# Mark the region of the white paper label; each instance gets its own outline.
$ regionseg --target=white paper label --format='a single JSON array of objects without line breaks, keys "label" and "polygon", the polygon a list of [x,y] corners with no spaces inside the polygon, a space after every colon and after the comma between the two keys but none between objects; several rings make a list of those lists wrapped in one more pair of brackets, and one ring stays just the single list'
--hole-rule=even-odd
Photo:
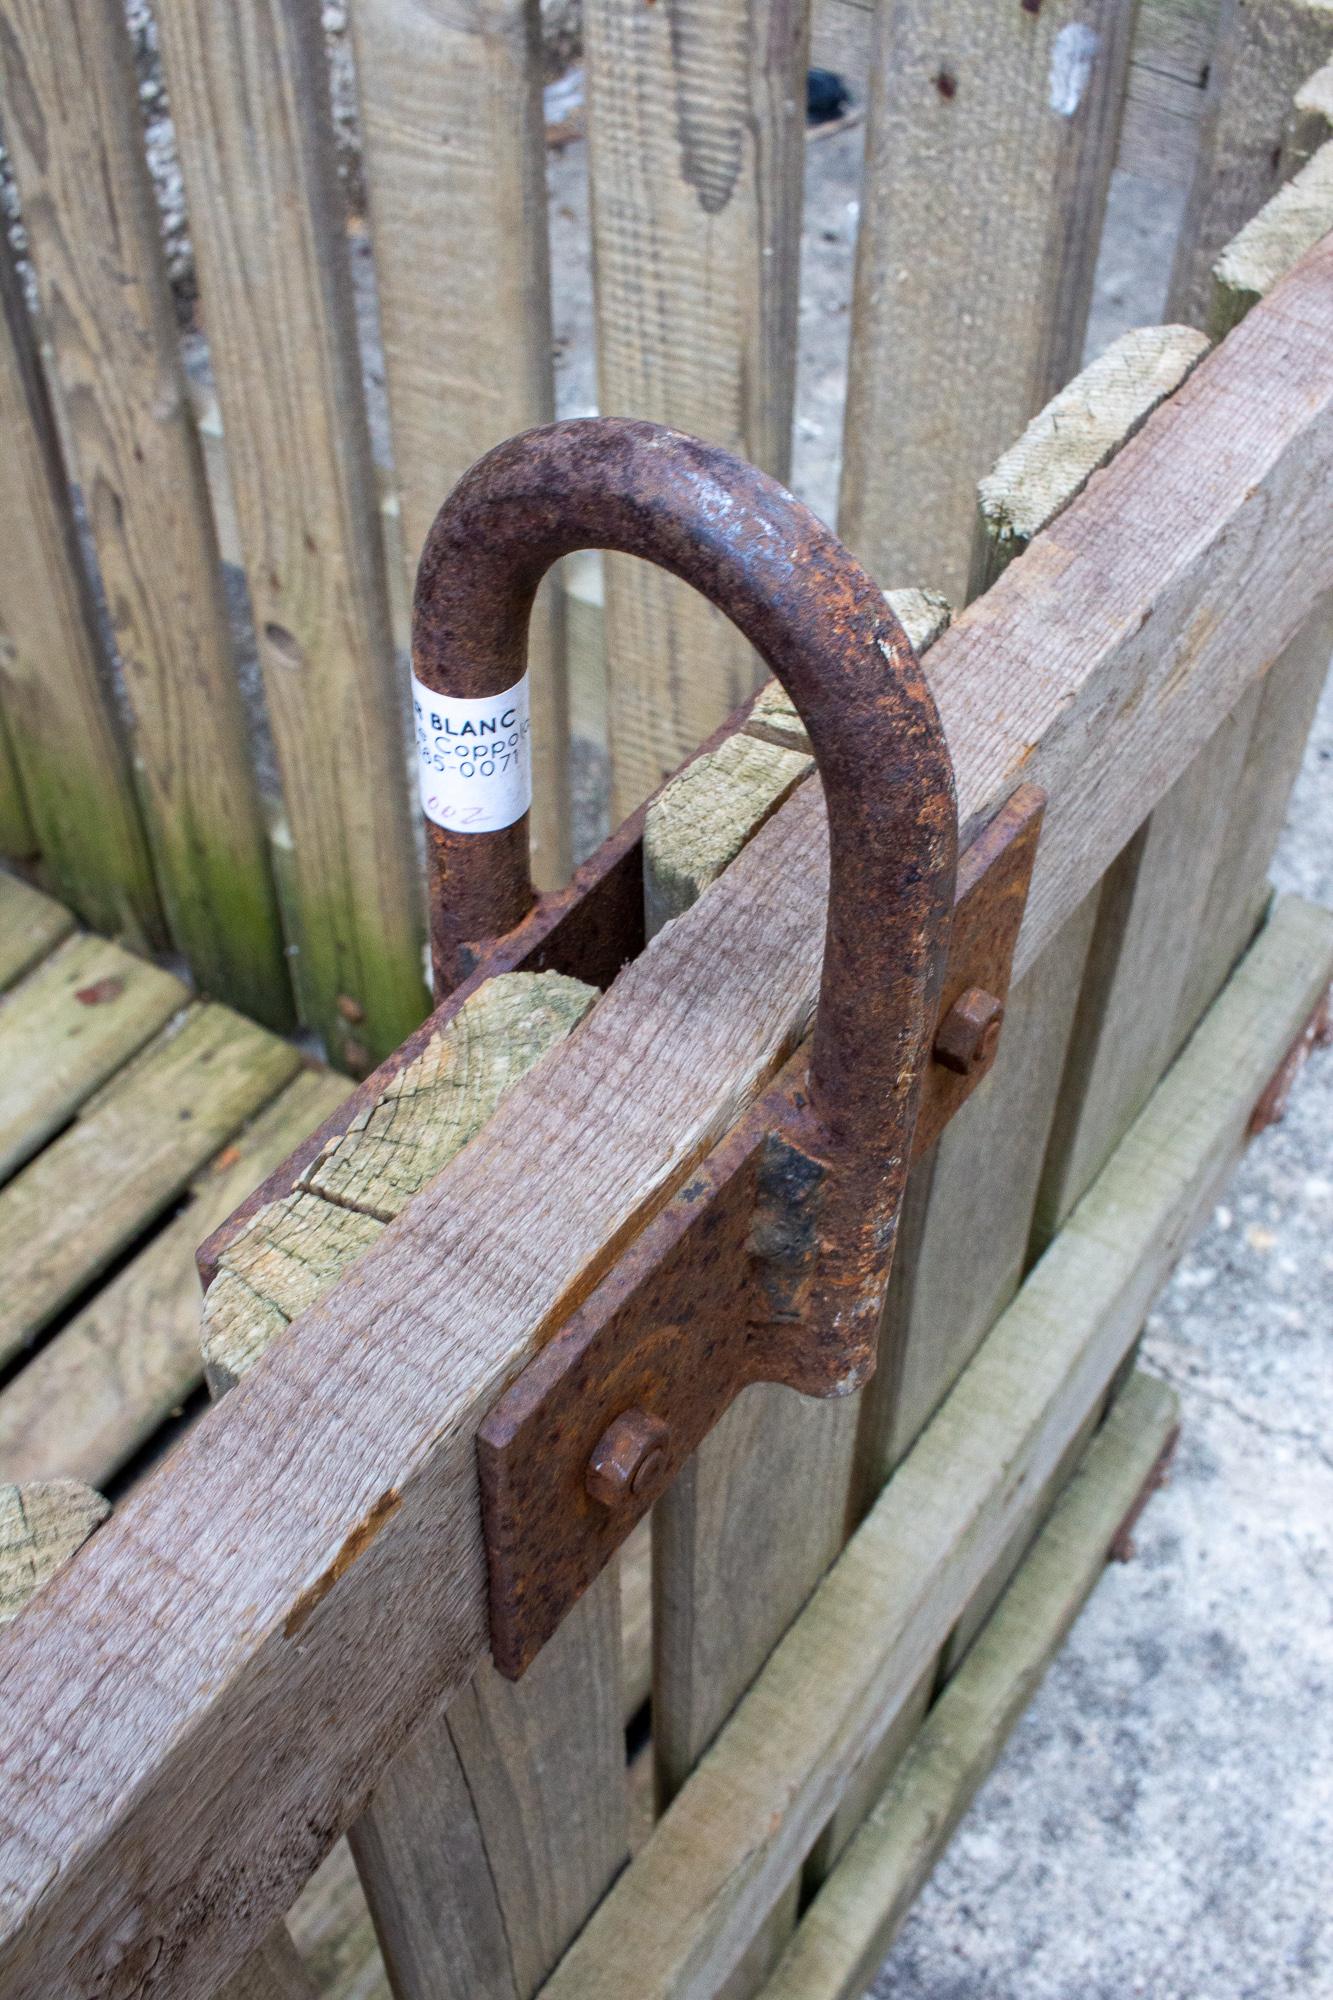
[{"label": "white paper label", "polygon": [[422,810],[441,828],[462,832],[490,832],[515,823],[531,805],[531,757],[528,679],[526,675],[518,684],[502,693],[478,699],[456,698],[435,693],[413,677],[412,688]]}]

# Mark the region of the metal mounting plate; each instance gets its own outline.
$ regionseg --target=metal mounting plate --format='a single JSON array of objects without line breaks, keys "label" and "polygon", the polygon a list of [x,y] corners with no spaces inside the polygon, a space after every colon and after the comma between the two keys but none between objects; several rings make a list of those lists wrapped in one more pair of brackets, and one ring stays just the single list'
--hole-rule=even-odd
[{"label": "metal mounting plate", "polygon": [[[869,1371],[832,1343],[822,1351],[798,1313],[774,1317],[770,1289],[775,1259],[760,1230],[767,1183],[791,1161],[773,1157],[773,1130],[802,1112],[807,1057],[803,1048],[773,1085],[636,1237],[595,1289],[499,1401],[478,1433],[478,1452],[489,1567],[492,1652],[500,1671],[516,1679],[740,1391],[750,1382],[773,1379],[819,1396],[854,1389]],[[940,1015],[943,1024],[973,988],[1003,1007],[1039,835],[1044,796],[1025,785],[961,856]],[[982,1036],[965,1074],[931,1061],[924,1077],[912,1151],[914,1159],[927,1150],[994,1063],[998,1035]],[[630,1412],[645,1419],[641,1462],[625,1458],[619,1499],[608,1505],[605,1471],[588,1478],[595,1453],[616,1461],[614,1426]]]}]

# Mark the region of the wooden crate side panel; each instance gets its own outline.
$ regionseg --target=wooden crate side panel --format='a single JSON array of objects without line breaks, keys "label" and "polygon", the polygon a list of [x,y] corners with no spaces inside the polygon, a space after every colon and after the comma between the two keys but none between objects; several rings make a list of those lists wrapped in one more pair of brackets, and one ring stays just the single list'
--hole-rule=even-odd
[{"label": "wooden crate side panel", "polygon": [[[65,471],[29,318],[7,243],[0,244],[0,435],[3,439],[3,475],[0,479],[0,692],[22,808],[51,886],[89,923],[138,944],[161,944],[163,921],[125,748],[109,696],[91,595],[78,547]],[[19,825],[11,833],[24,857],[32,851]]]},{"label": "wooden crate side panel", "polygon": [[350,274],[331,152],[326,61],[316,11],[290,0],[247,0],[223,10],[198,0],[164,9],[159,33],[185,184],[264,682],[284,795],[287,917],[296,949],[292,965],[303,1019],[323,1035],[335,1063],[358,1072],[402,1040],[427,1009],[422,964],[422,899],[412,836],[403,700],[394,669],[381,539],[350,292]]},{"label": "wooden crate side panel", "polygon": [[[132,1901],[179,2000],[196,2000],[258,1943],[427,1708],[464,1683],[485,1653],[486,1595],[475,1486],[475,1425],[580,1284],[726,1126],[809,1023],[825,916],[820,800],[809,785],[800,786],[706,894],[629,965],[579,1029],[514,1090],[476,1139],[241,1387],[176,1447],[169,1481],[149,1481],[27,1616],[22,1655],[0,1650],[0,1681],[15,1722],[4,1750],[8,1902],[0,1965],[17,2000],[106,1965],[131,1913],[122,1858],[140,1856]],[[1052,799],[1015,969],[1021,977],[1125,840],[1333,580],[1321,535],[1333,406],[1326,251],[1321,247],[1275,289],[1045,534],[938,642],[931,670],[953,752],[965,828],[989,818],[1021,772]],[[206,1590],[182,1591],[202,1536],[242,1555],[210,1569]],[[248,1756],[275,1734],[291,1753],[263,1785],[246,1782]],[[823,1797],[790,1838],[808,1845],[835,1802]],[[764,1909],[801,1860],[782,1849]],[[188,1807],[201,1794],[226,1804],[204,1825]],[[84,1751],[76,1786],[62,1748],[75,1734]],[[523,1242],[529,1254],[495,1264],[494,1241]],[[47,1778],[38,1792],[25,1776],[34,1757]],[[295,1462],[283,1439],[313,1440]],[[1244,589],[1252,618],[1229,616]]]},{"label": "wooden crate side panel", "polygon": [[895,0],[877,15],[865,181],[859,231],[839,523],[845,540],[884,584],[927,576],[956,604],[966,593],[977,480],[1078,364],[1125,77],[1131,11],[1113,0],[1078,8],[1063,0],[1034,11],[979,1],[944,13],[917,0]]},{"label": "wooden crate side panel", "polygon": [[133,715],[139,792],[172,941],[207,990],[280,1029],[291,1025],[290,991],[268,855],[235,670],[217,548],[158,235],[159,223],[143,148],[136,83],[124,13],[110,1],[5,1],[2,37],[7,129],[73,456]]},{"label": "wooden crate side panel", "polygon": [[1214,1201],[1243,1143],[1257,1090],[1321,990],[1333,960],[1333,917],[1288,898],[1053,1250],[1037,1269],[656,1829],[547,1984],[543,2000],[609,2000],[631,1984],[647,2000],[683,2000],[720,1982],[739,1959],[757,1922],[833,1807],[857,1762],[875,1742],[1087,1418],[1104,1396],[1156,1290]]},{"label": "wooden crate side panel", "polygon": [[[651,418],[732,449],[780,477],[786,476],[792,415],[804,140],[804,79],[808,25],[803,0],[715,0],[685,9],[626,8],[617,0],[592,0],[585,10],[593,241],[596,276],[599,400],[603,413]],[[731,625],[696,594],[652,566],[609,557],[605,569],[614,821],[633,808],[758,684],[755,658]]]},{"label": "wooden crate side panel", "polygon": [[[434,515],[458,477],[489,447],[554,415],[539,11],[530,0],[460,9],[435,0],[357,0],[351,10],[364,134],[367,187],[392,421],[394,469],[410,581]],[[557,887],[569,871],[568,712],[559,593],[549,584],[539,598],[529,633],[534,793],[531,827],[534,877],[540,887]]]}]

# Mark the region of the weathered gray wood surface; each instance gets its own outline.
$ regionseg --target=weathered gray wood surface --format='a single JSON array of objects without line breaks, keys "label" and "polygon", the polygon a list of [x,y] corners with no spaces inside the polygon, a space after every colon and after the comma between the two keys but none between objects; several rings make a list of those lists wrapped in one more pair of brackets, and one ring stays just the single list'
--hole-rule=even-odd
[{"label": "weathered gray wood surface", "polygon": [[[126,1954],[126,1923],[149,1926],[155,1980],[190,2000],[255,1946],[416,1719],[483,1656],[485,1603],[471,1439],[479,1417],[588,1270],[723,1127],[806,1025],[813,1002],[824,902],[819,798],[803,784],[706,895],[626,970],[573,1039],[518,1088],[460,1159],[174,1456],[171,1481],[150,1482],[28,1615],[22,1653],[0,1652],[0,1686],[16,1722],[3,1763],[5,1930],[0,1962],[16,2000]],[[1021,976],[1149,810],[1332,581],[1326,484],[1333,443],[1332,247],[1320,246],[1231,336],[1077,502],[937,644],[934,678],[955,760],[965,830],[987,816],[1022,776],[1049,789],[1050,811],[1016,966]],[[290,1750],[280,1782],[246,1783],[246,1748],[279,1735]],[[183,1586],[205,1527],[214,1545],[244,1552],[211,1572],[206,1591]],[[155,1859],[128,1902],[120,1841]],[[531,1166],[519,1182],[501,1164],[518,1144]],[[523,1243],[523,1258],[494,1258],[495,1244]],[[365,1426],[333,1417],[359,1405]],[[451,1274],[447,1310],[436,1279]]]}]

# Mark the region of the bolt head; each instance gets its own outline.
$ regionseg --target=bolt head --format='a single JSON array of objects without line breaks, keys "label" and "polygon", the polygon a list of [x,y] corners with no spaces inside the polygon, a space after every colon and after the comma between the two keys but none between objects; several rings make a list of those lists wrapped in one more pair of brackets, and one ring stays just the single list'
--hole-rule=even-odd
[{"label": "bolt head", "polygon": [[612,1509],[649,1490],[666,1468],[670,1429],[664,1421],[635,1406],[621,1414],[607,1427],[591,1453],[585,1477],[586,1489],[593,1499]]},{"label": "bolt head", "polygon": [[995,995],[979,987],[970,987],[963,992],[948,1010],[938,1028],[933,1051],[935,1060],[954,1073],[965,1077],[974,1075],[992,1060],[997,1047],[1004,1015],[1003,1004]]}]

